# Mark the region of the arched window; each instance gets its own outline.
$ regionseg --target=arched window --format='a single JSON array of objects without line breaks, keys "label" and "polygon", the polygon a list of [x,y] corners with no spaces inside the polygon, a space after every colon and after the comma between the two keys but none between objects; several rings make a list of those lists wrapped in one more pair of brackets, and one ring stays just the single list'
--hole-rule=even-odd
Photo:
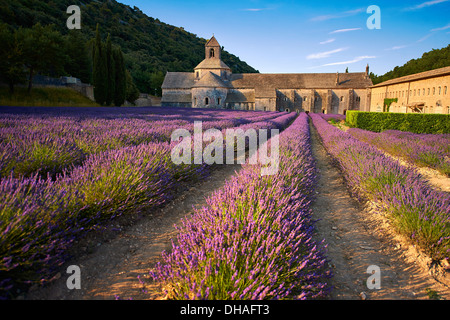
[{"label": "arched window", "polygon": [[344,97],[342,96],[341,95],[340,101],[343,102],[344,101]]},{"label": "arched window", "polygon": [[430,95],[430,88],[428,88],[428,95]]},{"label": "arched window", "polygon": [[218,98],[217,100],[217,104],[220,105],[221,103],[221,98]]},{"label": "arched window", "polygon": [[209,105],[209,99],[207,96],[205,99],[205,105]]},{"label": "arched window", "polygon": [[196,74],[196,78],[199,78],[199,72],[197,70]]},{"label": "arched window", "polygon": [[448,94],[447,93],[447,86],[445,86],[444,89],[444,95]]},{"label": "arched window", "polygon": [[210,49],[210,58],[214,58],[215,57],[215,53],[214,49]]},{"label": "arched window", "polygon": [[441,87],[439,87],[438,94],[441,95]]},{"label": "arched window", "polygon": [[434,91],[436,91],[434,86],[433,88],[433,94],[434,96],[436,92]]}]

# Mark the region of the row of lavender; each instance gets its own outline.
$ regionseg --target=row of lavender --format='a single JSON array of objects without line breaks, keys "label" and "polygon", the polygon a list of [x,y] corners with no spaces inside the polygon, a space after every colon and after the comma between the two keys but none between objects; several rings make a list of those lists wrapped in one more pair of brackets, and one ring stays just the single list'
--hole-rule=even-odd
[{"label": "row of lavender", "polygon": [[400,157],[413,164],[423,167],[429,167],[437,170],[450,177],[450,134],[417,134],[392,130],[385,131],[381,133],[376,133],[369,131],[355,128],[351,128],[347,132],[358,139],[370,143],[392,155]]},{"label": "row of lavender", "polygon": [[316,243],[312,238],[314,227],[310,206],[314,193],[317,176],[317,172],[311,150],[308,118],[306,114],[301,114],[290,127],[280,134],[279,159],[280,168],[277,174],[269,176],[261,176],[261,166],[245,164],[239,172],[220,189],[207,199],[207,204],[179,226],[177,240],[170,253],[163,252],[163,262],[158,264],[150,274],[154,280],[161,284],[168,298],[173,299],[276,299],[293,298],[303,299],[324,297],[328,291],[327,279],[331,276],[326,261],[323,243]]},{"label": "row of lavender", "polygon": [[[181,183],[190,183],[208,175],[208,168],[205,164],[197,165],[174,165],[169,157],[174,144],[169,141],[160,141],[156,140],[148,142],[99,151],[87,156],[80,165],[75,165],[52,177],[43,178],[37,172],[28,177],[8,175],[0,180],[0,296],[6,296],[15,285],[22,283],[44,282],[53,273],[69,258],[68,250],[82,235],[107,221],[125,213],[138,213],[164,204],[174,196],[174,192]],[[90,124],[97,123],[90,128],[101,127],[104,131],[91,132],[86,136],[94,140],[101,134],[106,137],[123,127],[128,130],[127,125],[135,125],[136,131],[130,131],[124,136],[137,137],[141,131],[145,131],[145,125],[131,119],[108,120],[107,126],[100,126],[102,119],[92,119]],[[254,113],[247,115],[244,125],[251,123],[256,127],[270,127],[274,128],[285,125],[294,119],[296,114],[275,114],[271,116]],[[47,118],[30,122],[36,124],[36,131],[44,131],[50,127],[42,124],[46,121],[60,124],[52,132],[67,136],[73,132],[68,124],[73,124],[73,119],[63,125],[55,118]],[[226,129],[233,121],[233,114],[229,112],[230,121],[222,120],[209,122],[217,129]],[[178,128],[179,123],[167,122],[161,129],[170,136],[171,129]]]},{"label": "row of lavender", "polygon": [[358,198],[374,201],[382,212],[386,214],[397,231],[405,236],[425,251],[433,260],[438,262],[444,259],[449,259],[450,253],[450,197],[448,193],[436,191],[429,186],[415,170],[407,169],[375,147],[354,137],[331,125],[319,115],[311,114],[311,116],[325,147],[342,169],[348,184]]},{"label": "row of lavender", "polygon": [[138,114],[136,118],[128,118],[123,115],[121,119],[113,119],[94,117],[89,118],[71,117],[41,117],[22,115],[4,115],[0,122],[0,178],[12,175],[16,177],[24,176],[28,177],[38,172],[44,179],[48,175],[54,177],[69,167],[79,165],[90,155],[110,150],[152,142],[170,142],[171,133],[176,129],[183,128],[193,131],[193,122],[197,120],[203,121],[203,129],[216,128],[228,128],[270,119],[276,117],[275,113],[266,114],[262,112],[246,113],[237,111],[236,113],[220,111],[216,113],[194,111],[190,114],[182,113],[176,108],[177,113],[166,110],[166,114],[152,113],[148,115]]}]

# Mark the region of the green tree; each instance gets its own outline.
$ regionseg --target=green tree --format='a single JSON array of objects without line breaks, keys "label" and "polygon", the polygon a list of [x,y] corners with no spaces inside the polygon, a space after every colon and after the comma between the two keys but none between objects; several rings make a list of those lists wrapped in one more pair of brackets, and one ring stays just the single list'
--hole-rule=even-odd
[{"label": "green tree", "polygon": [[8,84],[11,94],[14,93],[14,86],[18,84],[26,82],[26,74],[24,66],[24,61],[22,45],[17,36],[17,31],[13,31],[5,24],[0,24],[0,44],[1,42],[0,51],[0,77]]},{"label": "green tree", "polygon": [[116,48],[113,52],[114,61],[115,65],[115,81],[114,104],[117,106],[121,106],[125,102],[127,90],[127,85],[126,72],[123,54],[120,48]]},{"label": "green tree", "polygon": [[96,102],[101,105],[105,104],[107,100],[107,91],[108,87],[107,76],[107,66],[106,51],[102,43],[99,29],[99,25],[97,25],[95,42],[93,62],[93,75],[94,97]]},{"label": "green tree", "polygon": [[130,72],[129,73],[127,69],[126,71],[126,82],[127,86],[126,95],[126,100],[132,103],[134,103],[139,97],[140,92],[135,84],[131,75]]},{"label": "green tree", "polygon": [[28,29],[19,29],[18,34],[23,45],[23,50],[24,62],[28,69],[28,92],[30,93],[32,88],[33,78],[35,74],[40,72],[45,73],[62,74],[65,57],[64,49],[64,41],[62,35],[57,31],[55,31],[53,26],[49,25],[44,27],[39,23]]},{"label": "green tree", "polygon": [[67,59],[65,62],[64,67],[66,74],[80,79],[84,83],[92,83],[92,59],[89,53],[88,42],[79,30],[70,30],[68,34],[65,37],[65,48]]},{"label": "green tree", "polygon": [[107,71],[107,86],[106,105],[109,106],[113,102],[115,93],[115,63],[114,61],[111,37],[109,33],[107,38],[106,45],[106,49]]}]

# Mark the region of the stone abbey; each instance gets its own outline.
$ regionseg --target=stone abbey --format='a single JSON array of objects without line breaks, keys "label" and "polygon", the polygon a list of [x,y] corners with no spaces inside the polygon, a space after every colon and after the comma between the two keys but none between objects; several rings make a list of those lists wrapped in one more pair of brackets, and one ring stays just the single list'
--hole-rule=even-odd
[{"label": "stone abbey", "polygon": [[[345,114],[347,110],[353,110],[377,112],[424,113],[437,113],[450,114],[450,66],[391,80],[373,86],[369,75],[369,66],[363,73],[319,73],[275,74],[233,74],[231,70],[221,59],[221,47],[214,36],[205,44],[205,59],[195,68],[193,73],[179,72],[168,72],[162,86],[163,95],[161,102],[162,106],[194,108],[214,108],[243,110],[305,112],[336,114]],[[384,105],[385,99],[397,99],[387,111]]]},{"label": "stone abbey", "polygon": [[162,106],[194,108],[213,108],[243,110],[276,111],[300,112],[307,111],[317,113],[345,114],[346,110],[354,110],[369,111],[371,98],[370,88],[373,84],[369,76],[369,69],[360,73],[335,73],[261,74],[233,74],[231,70],[221,59],[221,47],[214,36],[205,44],[205,59],[195,68],[193,73],[183,72],[168,72],[162,86],[163,95],[161,102]]}]

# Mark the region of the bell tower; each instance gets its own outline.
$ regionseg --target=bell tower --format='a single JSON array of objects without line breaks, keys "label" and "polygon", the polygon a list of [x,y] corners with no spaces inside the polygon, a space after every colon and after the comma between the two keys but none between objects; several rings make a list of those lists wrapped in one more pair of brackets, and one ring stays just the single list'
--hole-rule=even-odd
[{"label": "bell tower", "polygon": [[205,59],[221,59],[221,48],[218,42],[214,36],[206,43],[205,48]]}]

